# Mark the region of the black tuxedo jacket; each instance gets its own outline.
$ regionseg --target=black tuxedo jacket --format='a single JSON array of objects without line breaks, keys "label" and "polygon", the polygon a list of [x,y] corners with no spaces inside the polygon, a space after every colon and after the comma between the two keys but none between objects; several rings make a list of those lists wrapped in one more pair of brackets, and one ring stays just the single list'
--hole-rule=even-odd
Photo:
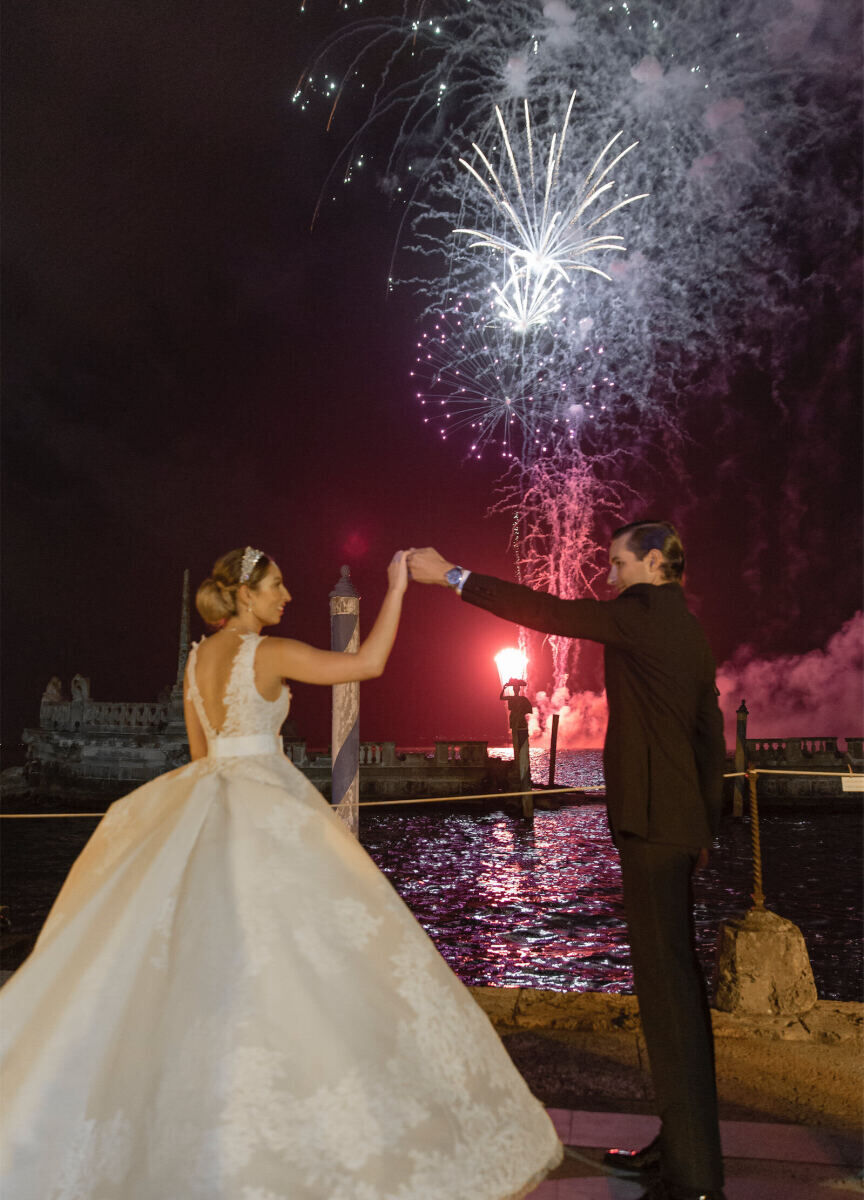
[{"label": "black tuxedo jacket", "polygon": [[714,661],[702,628],[686,606],[683,590],[678,584],[633,584],[612,601],[565,600],[518,585],[471,572],[463,586],[462,599],[506,619],[548,634],[589,639],[603,644],[609,717],[604,753],[607,804],[613,836],[627,832],[652,841],[695,847],[709,846],[719,824],[725,752],[722,717],[717,703]]}]

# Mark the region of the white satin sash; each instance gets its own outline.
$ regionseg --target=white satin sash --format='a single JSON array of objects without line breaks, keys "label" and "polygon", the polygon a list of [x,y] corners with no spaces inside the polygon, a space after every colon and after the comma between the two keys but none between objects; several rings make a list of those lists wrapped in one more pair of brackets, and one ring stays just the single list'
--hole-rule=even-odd
[{"label": "white satin sash", "polygon": [[281,739],[277,734],[256,734],[241,736],[226,736],[218,735],[210,740],[208,744],[208,757],[214,758],[243,757],[278,753],[282,755],[283,749]]}]

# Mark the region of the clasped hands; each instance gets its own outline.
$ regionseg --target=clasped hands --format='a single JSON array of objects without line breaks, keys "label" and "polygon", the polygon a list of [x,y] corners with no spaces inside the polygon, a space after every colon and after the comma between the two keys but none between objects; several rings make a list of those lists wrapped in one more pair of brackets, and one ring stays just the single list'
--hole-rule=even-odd
[{"label": "clasped hands", "polygon": [[407,585],[409,578],[419,583],[448,586],[445,575],[455,564],[447,561],[432,547],[422,549],[412,548],[406,551],[397,551],[388,567],[388,578],[390,588],[403,593]]},{"label": "clasped hands", "polygon": [[410,578],[416,582],[426,584],[437,584],[443,586],[448,586],[445,576],[447,571],[453,568],[456,564],[445,559],[438,551],[431,547],[425,548],[412,548],[407,551],[407,565]]}]

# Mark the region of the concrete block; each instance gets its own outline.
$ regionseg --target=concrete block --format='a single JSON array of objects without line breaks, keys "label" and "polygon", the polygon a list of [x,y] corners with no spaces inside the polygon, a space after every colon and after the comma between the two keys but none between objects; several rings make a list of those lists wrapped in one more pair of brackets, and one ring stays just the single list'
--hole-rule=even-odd
[{"label": "concrete block", "polygon": [[723,923],[719,931],[715,1007],[724,1011],[770,1016],[779,1014],[792,1016],[806,1013],[814,1007],[818,998],[809,957],[803,937],[797,925],[765,909],[753,909],[742,918]]}]

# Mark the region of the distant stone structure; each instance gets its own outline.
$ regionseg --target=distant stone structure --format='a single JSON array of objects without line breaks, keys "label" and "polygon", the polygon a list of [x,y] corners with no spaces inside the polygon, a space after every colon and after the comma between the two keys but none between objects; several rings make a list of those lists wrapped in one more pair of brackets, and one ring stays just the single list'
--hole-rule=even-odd
[{"label": "distant stone structure", "polygon": [[146,781],[189,760],[183,712],[183,676],[189,649],[189,571],[184,571],[177,676],[167,698],[152,702],[103,702],[92,699],[90,679],[78,673],[71,679],[70,698],[64,697],[62,681],[53,675],[41,698],[39,728],[24,730],[23,738],[28,750],[23,779],[33,789],[57,787],[90,791],[104,787],[117,790]]},{"label": "distant stone structure", "polygon": [[[738,771],[754,768],[764,770],[811,772],[845,772],[849,770],[860,772],[864,767],[864,736],[849,736],[845,738],[846,750],[839,750],[839,737],[787,737],[747,738],[747,703],[743,701],[737,712],[736,744],[733,770]],[[843,796],[841,780],[838,776],[791,775],[759,775],[757,784],[759,801],[782,804],[806,803],[837,799]],[[746,787],[738,785],[742,799],[746,794]]]},{"label": "distant stone structure", "polygon": [[[190,599],[188,571],[184,572],[176,679],[172,687],[164,689],[156,702],[97,701],[91,697],[90,680],[79,673],[72,678],[68,697],[57,675],[49,680],[40,702],[39,728],[23,731],[28,757],[22,775],[16,767],[14,781],[4,773],[4,787],[33,792],[57,790],[67,794],[118,794],[189,761],[183,710],[183,681],[190,643]],[[509,765],[489,757],[485,741],[438,740],[430,757],[423,752],[397,753],[395,742],[359,742],[360,792],[364,798],[398,798],[467,794],[509,787]],[[310,755],[305,741],[297,740],[296,724],[290,719],[283,728],[285,753],[328,798],[331,790],[332,760],[329,754]]]},{"label": "distant stone structure", "polygon": [[[435,741],[430,754],[422,750],[398,752],[393,741],[359,742],[359,773],[360,795],[363,800],[459,796],[488,791],[510,790],[516,786],[512,763],[489,757],[487,741],[440,739]],[[332,759],[329,755],[309,756],[305,742],[285,739],[285,753],[324,795],[330,799]]]}]

